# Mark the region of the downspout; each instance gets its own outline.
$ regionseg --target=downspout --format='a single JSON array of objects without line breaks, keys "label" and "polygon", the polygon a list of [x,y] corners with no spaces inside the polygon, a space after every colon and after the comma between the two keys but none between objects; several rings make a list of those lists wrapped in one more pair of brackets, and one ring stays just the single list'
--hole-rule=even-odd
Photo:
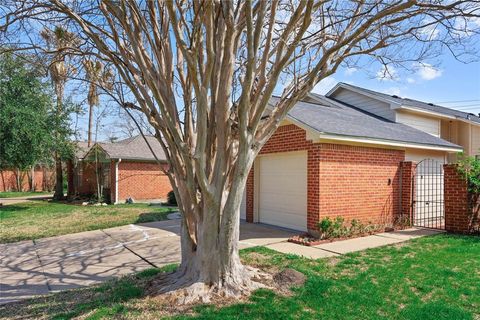
[{"label": "downspout", "polygon": [[119,185],[119,171],[118,173],[119,163],[120,163],[122,159],[120,157],[115,164],[115,199],[114,204],[118,204],[119,190],[118,183]]}]

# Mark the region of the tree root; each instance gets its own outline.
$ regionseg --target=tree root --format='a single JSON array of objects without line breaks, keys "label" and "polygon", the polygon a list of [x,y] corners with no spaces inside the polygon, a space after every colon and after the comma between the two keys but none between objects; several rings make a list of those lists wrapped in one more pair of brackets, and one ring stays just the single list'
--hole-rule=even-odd
[{"label": "tree root", "polygon": [[147,294],[156,298],[163,300],[168,304],[177,306],[188,305],[199,303],[209,303],[218,302],[237,301],[245,299],[255,290],[261,288],[273,288],[273,284],[272,275],[255,268],[249,266],[245,266],[245,271],[240,274],[233,277],[228,277],[217,283],[208,283],[188,274],[181,270],[172,273],[162,274],[152,280],[147,289]]}]

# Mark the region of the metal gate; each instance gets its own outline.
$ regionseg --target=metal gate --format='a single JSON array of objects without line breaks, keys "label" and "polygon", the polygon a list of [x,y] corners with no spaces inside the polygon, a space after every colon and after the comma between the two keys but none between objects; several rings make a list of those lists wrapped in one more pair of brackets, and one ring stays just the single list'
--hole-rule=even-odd
[{"label": "metal gate", "polygon": [[440,162],[433,159],[424,159],[417,164],[415,174],[412,204],[413,210],[413,225],[419,227],[438,229],[445,229],[444,190],[444,180],[443,163]]}]

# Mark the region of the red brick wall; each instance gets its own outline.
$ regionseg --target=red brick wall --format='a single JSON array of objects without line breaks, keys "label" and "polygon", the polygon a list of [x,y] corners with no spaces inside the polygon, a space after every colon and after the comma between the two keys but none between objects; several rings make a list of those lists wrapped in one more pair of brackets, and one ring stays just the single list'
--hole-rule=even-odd
[{"label": "red brick wall", "polygon": [[[391,223],[394,215],[400,213],[400,162],[405,160],[405,151],[332,144],[315,144],[310,141],[306,140],[306,131],[294,125],[287,125],[279,128],[262,149],[260,154],[306,150],[308,154],[307,161],[308,174],[307,183],[308,230],[316,230],[318,221],[323,217],[331,217],[342,216],[348,221],[355,218],[364,222]],[[247,180],[247,221],[253,222],[254,180],[254,171],[252,167]]]},{"label": "red brick wall", "polygon": [[79,194],[86,195],[91,195],[95,193],[96,187],[96,183],[95,164],[92,162],[81,162],[77,165],[82,166],[82,172],[81,177],[79,177],[80,182],[79,180],[78,190]]},{"label": "red brick wall", "polygon": [[474,217],[474,211],[478,216],[478,203],[474,206],[469,204],[469,197],[466,180],[459,174],[455,165],[449,164],[444,165],[444,190],[445,212],[445,229],[450,232],[461,233],[470,233],[474,231],[475,223],[478,223]]},{"label": "red brick wall", "polygon": [[[52,178],[53,173],[50,169],[43,167],[36,167],[34,173],[35,191],[45,191],[52,190],[53,186],[52,183],[54,182]],[[0,170],[0,192],[17,190],[16,170]],[[22,191],[30,191],[30,177],[31,171],[27,172],[20,172],[23,176],[23,180]]]},{"label": "red brick wall", "polygon": [[[118,190],[120,202],[131,196],[134,200],[147,199],[166,199],[168,194],[172,189],[169,179],[161,170],[159,164],[152,162],[138,162],[122,160],[119,164],[119,185]],[[115,183],[115,177],[113,172],[112,183],[113,187]],[[114,167],[110,170],[114,171]]]},{"label": "red brick wall", "polygon": [[320,153],[320,218],[342,216],[348,222],[355,218],[365,223],[392,223],[394,214],[398,214],[400,207],[399,200],[400,170],[399,165],[405,158],[404,151],[355,146],[328,144],[321,144]]}]

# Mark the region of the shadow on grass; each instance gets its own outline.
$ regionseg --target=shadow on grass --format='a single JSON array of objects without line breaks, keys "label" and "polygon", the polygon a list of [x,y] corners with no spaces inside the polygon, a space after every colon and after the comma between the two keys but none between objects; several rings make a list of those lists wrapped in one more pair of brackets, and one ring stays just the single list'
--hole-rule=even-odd
[{"label": "shadow on grass", "polygon": [[0,207],[0,212],[9,212],[9,213],[21,211],[27,210],[28,208],[27,206],[19,204],[18,205],[14,204],[9,205],[1,206]]},{"label": "shadow on grass", "polygon": [[145,223],[166,220],[168,215],[171,213],[178,211],[176,208],[170,208],[166,207],[168,208],[162,208],[166,210],[159,212],[154,212],[156,211],[140,213],[138,217],[134,223]]}]

